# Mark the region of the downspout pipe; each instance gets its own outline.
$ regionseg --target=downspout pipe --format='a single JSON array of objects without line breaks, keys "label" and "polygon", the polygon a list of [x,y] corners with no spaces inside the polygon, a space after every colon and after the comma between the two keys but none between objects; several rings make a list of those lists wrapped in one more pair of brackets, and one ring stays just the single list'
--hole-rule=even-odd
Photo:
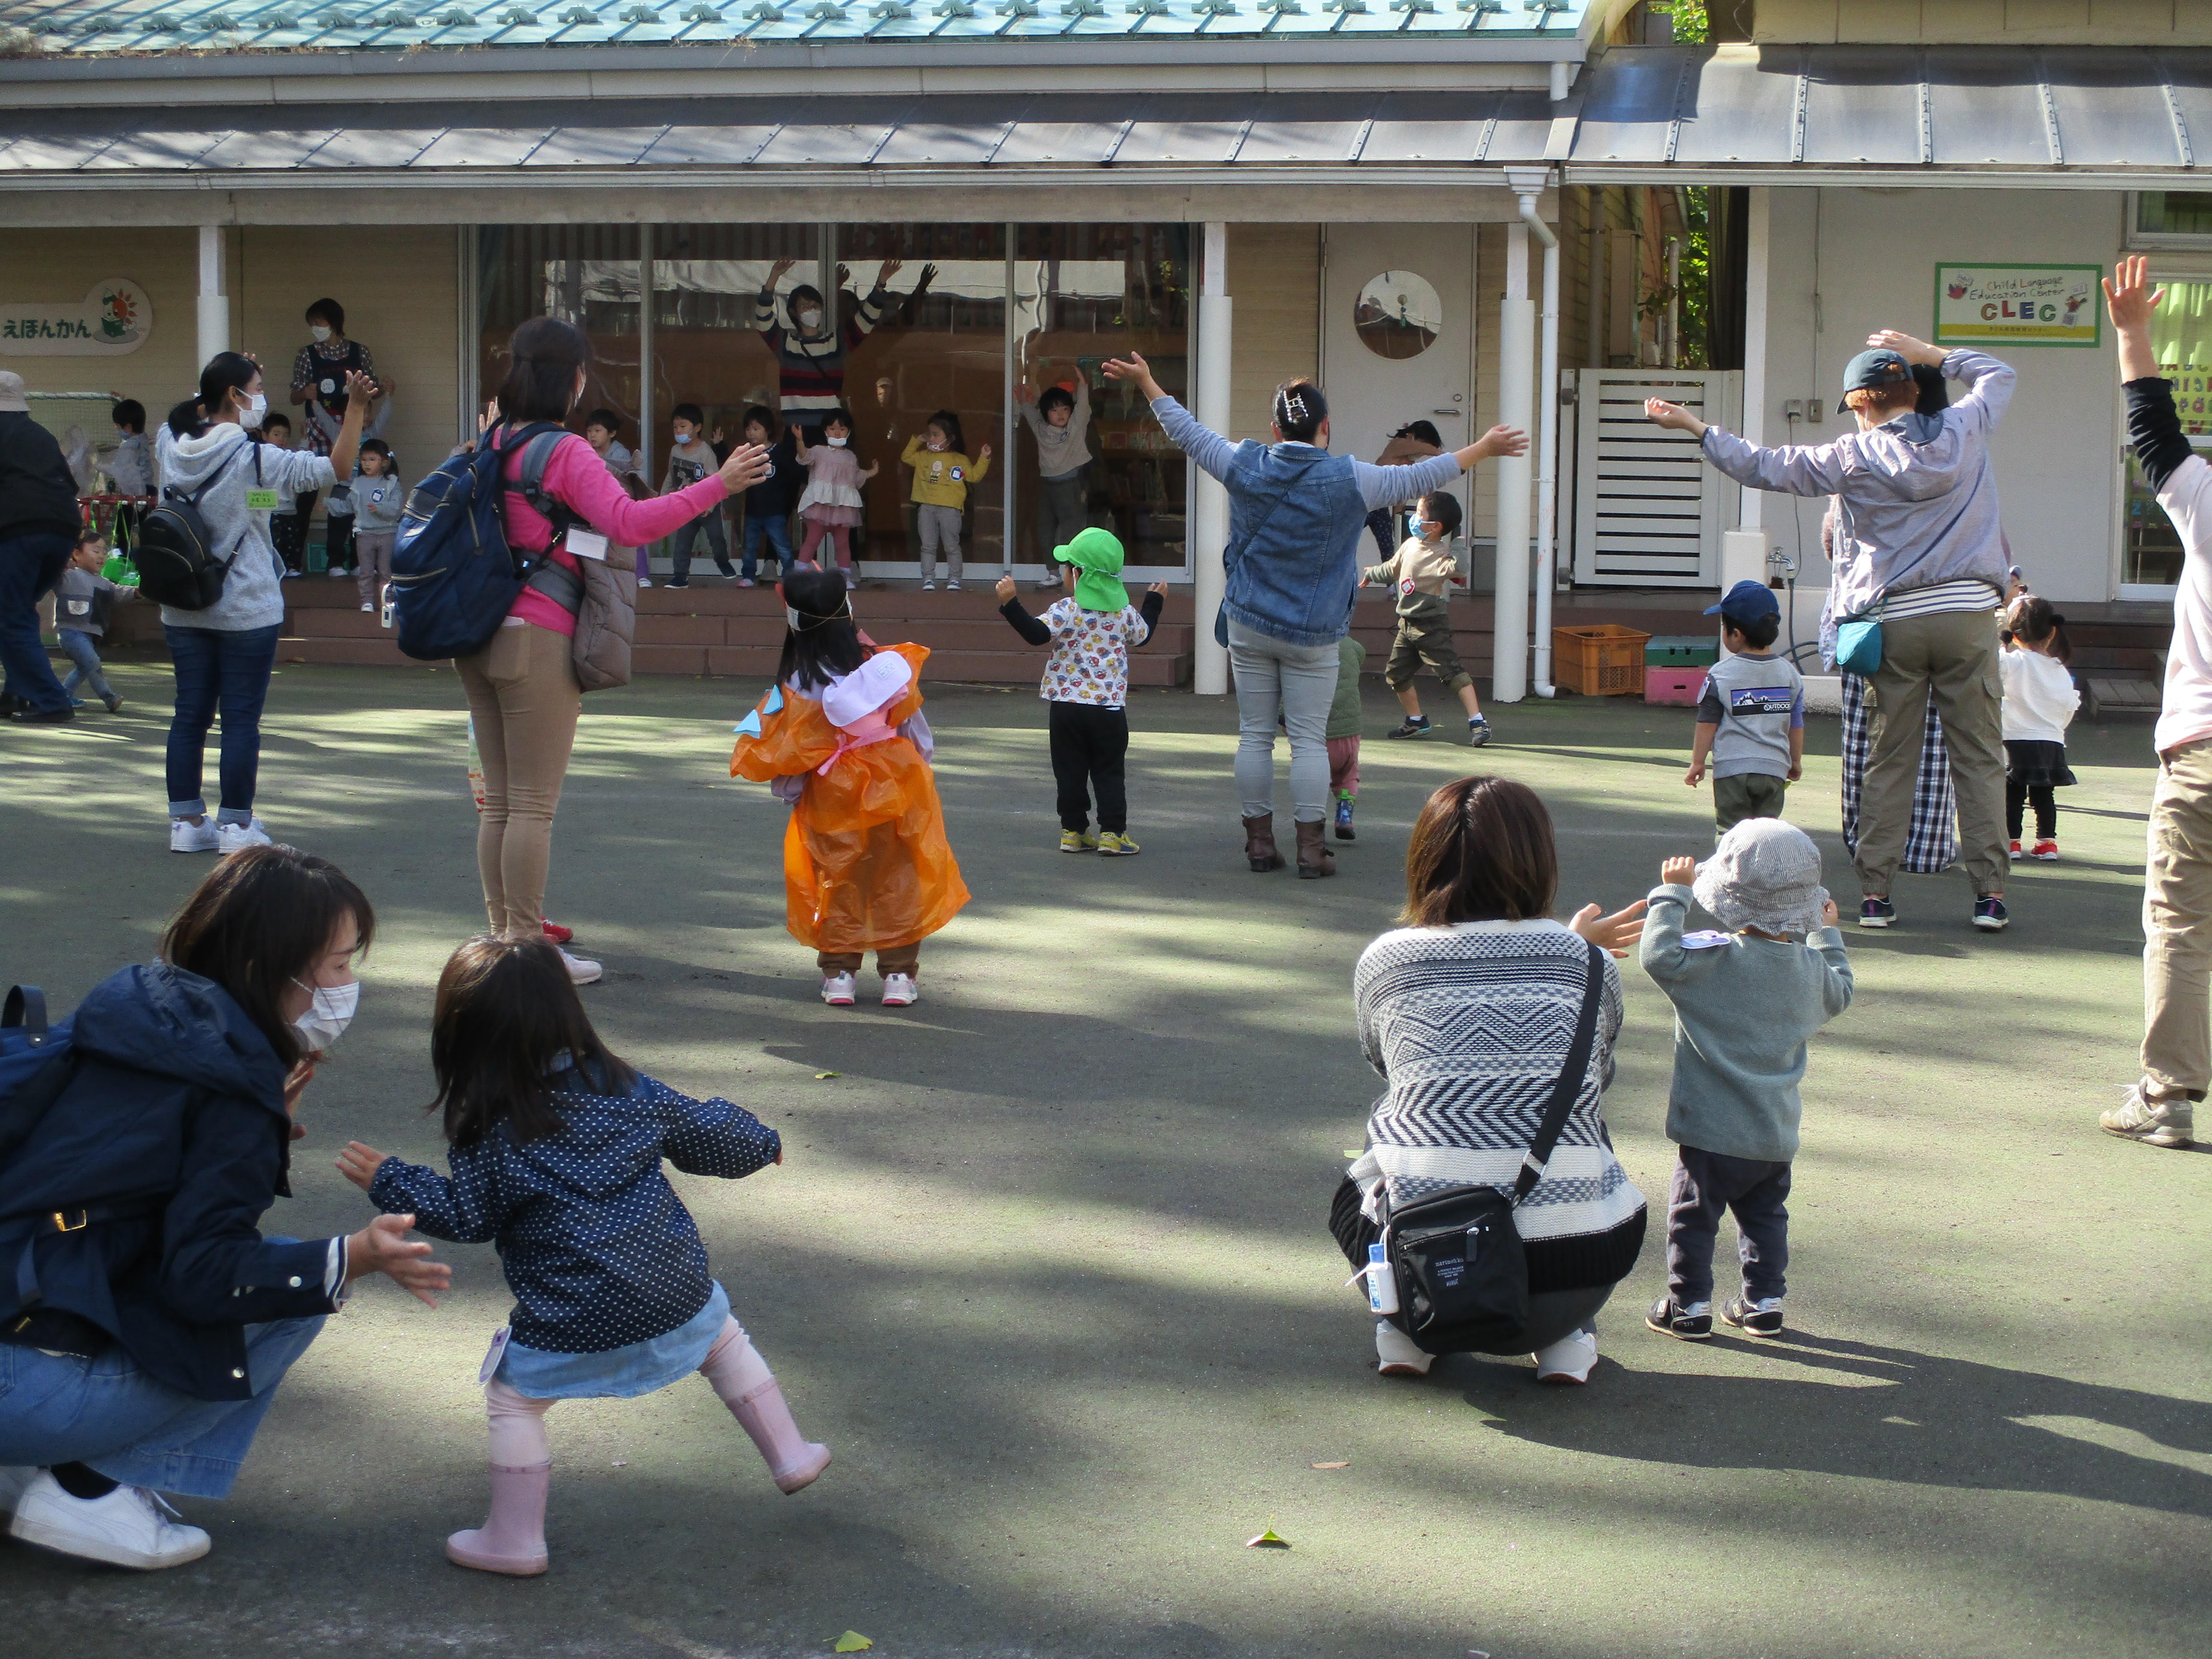
[{"label": "downspout pipe", "polygon": [[1538,521],[1534,603],[1532,692],[1541,698],[1553,697],[1552,623],[1555,588],[1560,264],[1559,237],[1538,214],[1538,199],[1547,181],[1547,173],[1515,169],[1508,171],[1508,185],[1517,193],[1519,218],[1543,245],[1538,452],[1536,479]]}]

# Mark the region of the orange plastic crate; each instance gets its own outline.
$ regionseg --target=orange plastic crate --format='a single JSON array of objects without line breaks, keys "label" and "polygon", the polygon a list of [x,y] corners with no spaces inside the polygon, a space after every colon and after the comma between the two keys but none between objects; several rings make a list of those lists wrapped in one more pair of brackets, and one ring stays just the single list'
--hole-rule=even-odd
[{"label": "orange plastic crate", "polygon": [[1553,629],[1554,679],[1559,687],[1589,696],[1642,696],[1645,688],[1644,647],[1651,635],[1616,624],[1596,624]]}]

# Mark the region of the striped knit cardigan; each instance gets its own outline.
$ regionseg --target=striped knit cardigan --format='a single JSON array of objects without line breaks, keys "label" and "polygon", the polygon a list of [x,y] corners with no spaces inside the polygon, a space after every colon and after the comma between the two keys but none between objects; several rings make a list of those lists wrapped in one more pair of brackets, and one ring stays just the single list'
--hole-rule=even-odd
[{"label": "striped knit cardigan", "polygon": [[[1355,1000],[1362,1051],[1389,1085],[1369,1118],[1366,1152],[1346,1173],[1361,1188],[1370,1219],[1385,1186],[1393,1208],[1448,1187],[1490,1183],[1509,1195],[1567,1056],[1581,1005],[1588,953],[1583,939],[1555,921],[1478,922],[1394,931],[1373,941],[1355,969]],[[1580,1091],[1545,1174],[1515,1213],[1527,1251],[1532,1292],[1590,1288],[1617,1282],[1634,1267],[1645,1224],[1645,1201],[1615,1157],[1601,1115],[1601,1095],[1613,1076],[1613,1047],[1624,1018],[1618,970],[1607,955],[1597,1032]]]}]

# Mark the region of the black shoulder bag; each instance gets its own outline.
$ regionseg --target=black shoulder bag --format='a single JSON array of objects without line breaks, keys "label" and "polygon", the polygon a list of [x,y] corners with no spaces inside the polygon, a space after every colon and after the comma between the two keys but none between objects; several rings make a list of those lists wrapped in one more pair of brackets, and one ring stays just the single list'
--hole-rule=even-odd
[{"label": "black shoulder bag", "polygon": [[1514,1223],[1514,1211],[1540,1182],[1580,1091],[1592,1053],[1603,984],[1603,958],[1597,946],[1587,944],[1586,978],[1580,1012],[1566,1060],[1510,1197],[1488,1184],[1458,1187],[1433,1194],[1394,1211],[1384,1200],[1382,1239],[1398,1288],[1399,1310],[1390,1319],[1425,1352],[1510,1352],[1520,1346],[1529,1314],[1528,1274],[1524,1247]]}]

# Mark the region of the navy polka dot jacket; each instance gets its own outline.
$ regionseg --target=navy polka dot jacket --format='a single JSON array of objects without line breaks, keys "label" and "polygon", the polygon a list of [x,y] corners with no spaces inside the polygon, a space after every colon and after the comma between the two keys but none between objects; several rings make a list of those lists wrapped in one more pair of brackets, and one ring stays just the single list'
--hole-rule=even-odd
[{"label": "navy polka dot jacket", "polygon": [[561,1133],[518,1146],[504,1122],[474,1145],[449,1153],[450,1177],[394,1158],[379,1166],[370,1200],[384,1213],[415,1213],[420,1231],[457,1243],[494,1242],[517,1304],[510,1316],[513,1340],[536,1350],[567,1353],[599,1352],[660,1336],[695,1318],[712,1296],[707,1255],[694,1221],[662,1171],[663,1158],[686,1173],[742,1178],[774,1162],[781,1150],[777,1133],[727,1100],[696,1101],[641,1073],[628,1097],[562,1091],[554,1100],[565,1127]]}]

